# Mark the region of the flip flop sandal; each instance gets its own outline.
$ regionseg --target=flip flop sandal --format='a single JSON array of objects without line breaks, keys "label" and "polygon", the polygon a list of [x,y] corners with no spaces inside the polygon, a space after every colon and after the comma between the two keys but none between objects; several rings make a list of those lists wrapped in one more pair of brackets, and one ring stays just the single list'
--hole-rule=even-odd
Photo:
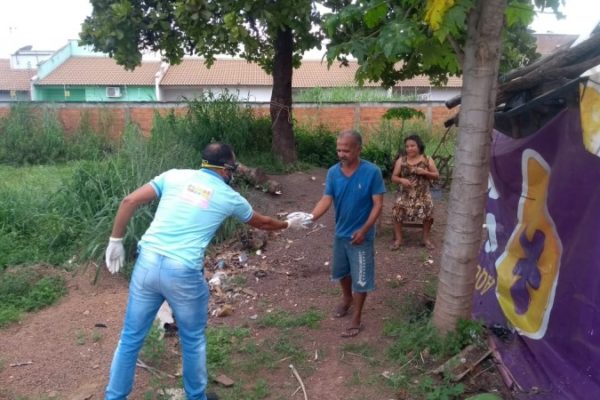
[{"label": "flip flop sandal", "polygon": [[363,329],[363,325],[361,324],[360,326],[356,327],[350,327],[345,330],[341,333],[341,337],[346,338],[351,338],[357,336]]},{"label": "flip flop sandal", "polygon": [[351,307],[351,305],[345,306],[343,304],[339,304],[337,307],[336,305],[333,316],[335,318],[340,318],[344,317],[348,314]]}]

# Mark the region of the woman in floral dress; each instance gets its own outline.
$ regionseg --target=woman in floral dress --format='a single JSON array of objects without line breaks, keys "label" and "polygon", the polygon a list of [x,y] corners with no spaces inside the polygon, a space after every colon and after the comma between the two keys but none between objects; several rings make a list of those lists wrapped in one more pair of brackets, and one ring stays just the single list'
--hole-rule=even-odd
[{"label": "woman in floral dress", "polygon": [[402,229],[403,223],[423,223],[423,229],[422,244],[429,249],[434,249],[430,236],[431,228],[433,221],[433,203],[430,191],[430,182],[439,178],[439,173],[433,160],[424,154],[425,146],[421,138],[417,135],[411,135],[404,139],[405,155],[398,158],[395,164],[392,176],[392,182],[399,185],[398,195],[393,208],[394,242],[391,249],[396,251],[402,244]]}]

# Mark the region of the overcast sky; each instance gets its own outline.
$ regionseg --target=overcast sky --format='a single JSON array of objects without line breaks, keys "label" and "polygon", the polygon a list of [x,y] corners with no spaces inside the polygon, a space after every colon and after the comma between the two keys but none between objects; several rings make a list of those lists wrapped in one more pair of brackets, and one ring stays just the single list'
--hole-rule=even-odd
[{"label": "overcast sky", "polygon": [[[91,13],[92,8],[88,0],[0,0],[0,58],[7,58],[19,48],[26,45],[32,45],[34,50],[55,50],[65,45],[68,39],[77,39],[81,24],[85,18]],[[593,6],[598,0],[566,0],[566,5],[563,11],[568,17],[564,20],[557,21],[553,15],[539,15],[531,27],[537,32],[543,33],[547,32],[558,33],[580,34],[585,33],[600,17],[600,4]]]}]

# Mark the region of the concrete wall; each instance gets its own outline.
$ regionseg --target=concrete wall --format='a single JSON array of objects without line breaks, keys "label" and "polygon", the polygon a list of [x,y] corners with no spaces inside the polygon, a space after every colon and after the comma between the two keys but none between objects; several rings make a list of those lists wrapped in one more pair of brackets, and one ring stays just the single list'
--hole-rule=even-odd
[{"label": "concrete wall", "polygon": [[[455,114],[456,110],[449,110],[440,102],[417,102],[413,103],[358,103],[336,104],[293,104],[293,116],[299,125],[307,125],[314,126],[322,124],[335,131],[353,128],[358,129],[365,133],[372,131],[380,125],[383,115],[389,108],[400,107],[410,107],[421,110],[431,124],[437,126],[442,126],[444,121]],[[103,126],[111,136],[118,137],[122,132],[128,120],[139,126],[145,134],[149,134],[152,128],[154,114],[157,112],[163,115],[173,111],[178,115],[184,115],[187,111],[187,105],[183,103],[154,103],[150,104],[138,103],[51,103],[35,102],[34,106],[55,109],[67,133],[71,133],[77,129],[84,115],[89,118],[92,126],[97,127]],[[269,104],[261,103],[247,103],[258,115],[269,116]],[[0,103],[0,117],[10,112],[10,103]]]}]

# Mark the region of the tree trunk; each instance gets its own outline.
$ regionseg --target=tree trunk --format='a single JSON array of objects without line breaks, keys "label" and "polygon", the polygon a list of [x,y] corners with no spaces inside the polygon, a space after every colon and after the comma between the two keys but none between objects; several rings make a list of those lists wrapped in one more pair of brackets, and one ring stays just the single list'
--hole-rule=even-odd
[{"label": "tree trunk", "polygon": [[477,0],[468,18],[468,35],[466,43],[463,70],[462,104],[460,114],[458,140],[455,153],[455,163],[449,201],[447,227],[445,232],[436,302],[433,320],[434,324],[440,331],[445,332],[454,329],[459,319],[470,319],[477,261],[481,242],[489,168],[491,136],[500,56],[501,35],[504,11],[508,0]]},{"label": "tree trunk", "polygon": [[293,35],[291,29],[280,29],[275,40],[275,52],[273,68],[273,88],[270,107],[270,111],[272,123],[273,138],[272,143],[272,152],[277,157],[285,164],[289,164],[295,162],[297,158],[296,153],[294,136],[292,122],[292,86],[293,64],[292,58],[293,54]]}]

